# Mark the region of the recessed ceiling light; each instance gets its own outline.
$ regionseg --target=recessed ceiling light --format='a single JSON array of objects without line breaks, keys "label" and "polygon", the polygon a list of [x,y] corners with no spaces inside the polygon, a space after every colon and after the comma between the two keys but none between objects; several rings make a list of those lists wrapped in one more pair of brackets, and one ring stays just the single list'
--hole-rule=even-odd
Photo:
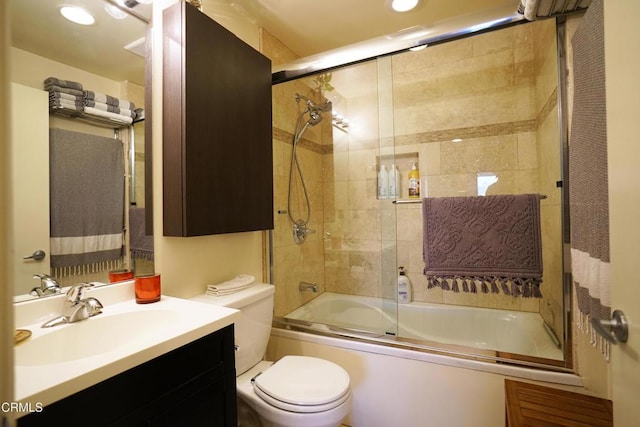
[{"label": "recessed ceiling light", "polygon": [[94,16],[85,9],[75,6],[64,5],[60,7],[60,13],[68,20],[77,24],[84,25],[92,25],[96,22]]},{"label": "recessed ceiling light", "polygon": [[392,9],[393,10],[397,12],[405,12],[409,11],[413,9],[418,5],[419,1],[420,0],[391,0],[390,5]]}]

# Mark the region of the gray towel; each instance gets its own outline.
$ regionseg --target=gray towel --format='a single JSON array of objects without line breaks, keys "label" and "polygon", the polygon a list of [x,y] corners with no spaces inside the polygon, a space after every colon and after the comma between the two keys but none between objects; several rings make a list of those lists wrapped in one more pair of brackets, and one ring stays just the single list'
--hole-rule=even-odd
[{"label": "gray towel", "polygon": [[[571,250],[572,272],[581,319],[585,324],[588,317],[609,320],[611,315],[609,226],[608,179],[606,90],[605,79],[605,53],[602,0],[594,0],[572,38],[575,76],[574,82],[573,117],[571,125],[569,159],[571,238]],[[606,355],[609,349],[603,344],[603,351]]]},{"label": "gray towel", "polygon": [[147,236],[145,230],[145,209],[143,208],[132,207],[129,211],[129,223],[130,253],[133,258],[149,260],[153,260],[154,254],[153,236]]},{"label": "gray towel", "polygon": [[90,271],[102,271],[120,265],[123,254],[124,204],[124,159],[122,142],[119,140],[60,129],[50,129],[50,143],[51,267],[56,268],[64,268],[80,266],[89,266]]},{"label": "gray towel", "polygon": [[135,110],[135,103],[115,97],[110,95],[92,91],[85,90],[83,95],[86,100],[101,102],[111,105],[126,109],[133,111]]},{"label": "gray towel", "polygon": [[44,82],[45,87],[54,85],[56,86],[74,89],[82,91],[83,87],[81,83],[73,81],[60,79],[55,77],[48,77]]},{"label": "gray towel", "polygon": [[80,96],[68,94],[67,93],[57,92],[53,90],[49,91],[49,99],[52,100],[57,100],[55,101],[62,99],[74,102],[77,105],[84,105],[84,99]]},{"label": "gray towel", "polygon": [[55,92],[66,93],[71,95],[83,97],[83,91],[71,88],[68,88],[55,85],[45,85],[44,90],[51,92]]},{"label": "gray towel", "polygon": [[123,108],[113,105],[93,100],[87,100],[83,100],[83,104],[88,107],[92,107],[100,110],[115,113],[120,115],[127,116],[132,118],[136,118],[136,114],[134,111]]},{"label": "gray towel", "polygon": [[506,295],[529,297],[541,297],[540,286],[542,279],[542,258],[539,201],[540,196],[535,194],[475,197],[461,197],[427,198],[423,200],[424,250],[425,272],[429,288],[437,287],[458,292],[461,284],[463,292],[477,293],[478,286],[485,293],[499,293],[501,288]]}]

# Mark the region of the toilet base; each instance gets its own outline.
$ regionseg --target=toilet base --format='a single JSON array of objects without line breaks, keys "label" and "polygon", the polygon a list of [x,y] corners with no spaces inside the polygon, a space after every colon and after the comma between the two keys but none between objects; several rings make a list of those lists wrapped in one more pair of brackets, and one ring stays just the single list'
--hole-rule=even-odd
[{"label": "toilet base", "polygon": [[261,362],[237,378],[238,410],[239,426],[246,427],[298,427],[302,426],[309,427],[337,427],[348,414],[351,408],[351,396],[344,402],[336,407],[326,411],[315,413],[297,413],[281,410],[270,405],[257,396],[253,390],[251,379],[271,366],[273,362]]}]

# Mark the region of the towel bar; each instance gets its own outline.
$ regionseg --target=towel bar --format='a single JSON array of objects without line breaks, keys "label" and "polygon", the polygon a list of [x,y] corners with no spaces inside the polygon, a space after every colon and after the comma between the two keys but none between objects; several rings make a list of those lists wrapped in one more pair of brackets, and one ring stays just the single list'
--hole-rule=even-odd
[{"label": "towel bar", "polygon": [[[415,204],[422,203],[422,199],[398,199],[391,202],[394,204]],[[540,194],[540,199],[546,199],[548,195],[542,194]]]}]

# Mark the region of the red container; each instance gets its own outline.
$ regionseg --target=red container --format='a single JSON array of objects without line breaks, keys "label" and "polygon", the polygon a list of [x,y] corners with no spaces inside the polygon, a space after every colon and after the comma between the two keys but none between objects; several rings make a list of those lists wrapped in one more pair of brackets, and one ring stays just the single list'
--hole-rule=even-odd
[{"label": "red container", "polygon": [[134,279],[134,274],[131,270],[121,269],[123,270],[118,270],[110,271],[109,274],[109,283],[113,283],[128,280]]},{"label": "red container", "polygon": [[143,275],[135,277],[135,298],[137,303],[142,304],[157,302],[161,299],[161,285],[160,274],[154,275]]}]

